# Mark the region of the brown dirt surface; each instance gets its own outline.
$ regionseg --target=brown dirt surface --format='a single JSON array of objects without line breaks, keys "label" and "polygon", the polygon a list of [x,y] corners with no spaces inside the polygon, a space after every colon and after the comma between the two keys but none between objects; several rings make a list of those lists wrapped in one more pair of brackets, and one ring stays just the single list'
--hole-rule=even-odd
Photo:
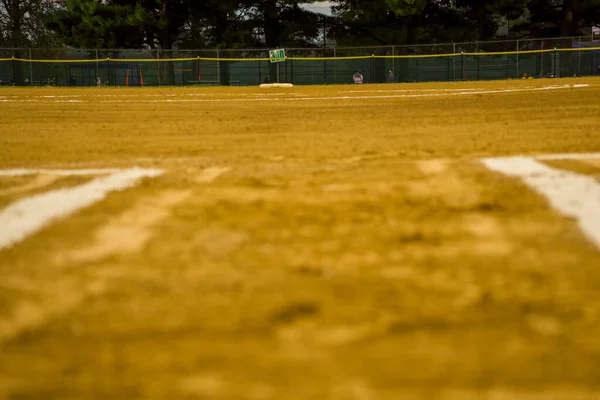
[{"label": "brown dirt surface", "polygon": [[[561,215],[518,180],[487,170],[479,159],[493,156],[600,152],[600,79],[576,79],[459,83],[307,87],[270,91],[254,88],[52,88],[0,88],[4,118],[0,120],[0,168],[160,168],[166,173],[124,190],[56,222],[8,249],[0,250],[0,399],[329,399],[333,400],[462,399],[600,399],[600,251],[582,235],[575,221]],[[67,185],[79,185],[90,177],[49,178],[42,176],[0,177],[0,209],[13,201]],[[542,161],[556,168],[597,176],[598,160]]]}]

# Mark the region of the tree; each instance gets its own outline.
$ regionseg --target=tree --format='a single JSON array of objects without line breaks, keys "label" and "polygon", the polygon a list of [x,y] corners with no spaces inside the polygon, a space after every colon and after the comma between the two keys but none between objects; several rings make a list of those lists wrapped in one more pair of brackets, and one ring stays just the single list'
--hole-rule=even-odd
[{"label": "tree", "polygon": [[135,0],[123,1],[71,0],[66,0],[64,7],[47,15],[47,26],[67,45],[78,48],[91,49],[113,49],[137,47],[141,47],[145,37],[144,32],[138,27],[131,23],[130,18],[134,11]]},{"label": "tree", "polygon": [[358,0],[338,0],[332,10],[334,15],[337,19],[337,24],[333,27],[331,34],[338,43],[344,45],[375,45],[406,44],[408,40],[409,30],[408,26],[410,17],[394,12],[386,0],[376,0],[367,2]]},{"label": "tree", "polygon": [[[280,47],[299,47],[314,46],[316,40],[320,33],[320,20],[318,15],[305,9],[300,7],[300,3],[311,3],[316,0],[256,0],[252,9],[253,12],[250,18],[253,22],[255,31],[259,34],[262,46],[272,49]],[[269,64],[269,74],[277,80],[277,66],[274,64]]]},{"label": "tree", "polygon": [[517,18],[524,13],[526,0],[496,0],[484,2],[479,0],[376,0],[372,1],[350,0],[337,0],[333,8],[334,14],[339,20],[333,34],[338,42],[350,45],[394,45],[487,40],[492,39],[497,35],[498,29],[503,20]]},{"label": "tree", "polygon": [[319,15],[300,7],[300,3],[312,3],[316,0],[259,0],[255,2],[254,12],[254,19],[257,27],[262,34],[263,38],[263,43],[269,48],[273,48],[283,46],[288,47],[305,46],[314,44],[314,40],[319,34]]},{"label": "tree", "polygon": [[[48,0],[0,0],[0,47],[6,47],[13,48],[12,54],[15,58],[28,57],[21,51],[25,48],[38,47],[52,47],[58,45],[58,42],[54,36],[46,27],[44,21],[44,15],[56,6],[56,1]],[[13,78],[17,84],[21,84],[24,80],[22,64],[18,63],[13,70]]]},{"label": "tree", "polygon": [[532,0],[526,5],[530,15],[529,20],[517,27],[527,35],[535,37],[569,37],[583,35],[582,28],[600,24],[600,0]]},{"label": "tree", "polygon": [[[80,48],[109,48],[116,49],[145,47],[151,49],[157,49],[161,58],[170,58],[175,44],[182,36],[185,24],[189,21],[189,14],[192,0],[105,0],[66,0],[65,8],[55,13],[49,17],[49,27],[60,35],[65,44]],[[172,84],[174,78],[173,69],[171,63],[164,63],[159,77],[164,84]]]},{"label": "tree", "polygon": [[58,1],[48,0],[0,0],[0,45],[13,48],[43,46],[48,46],[57,43],[52,34],[46,29],[43,16],[58,6]]},{"label": "tree", "polygon": [[254,33],[254,25],[252,20],[255,3],[251,0],[206,0],[202,2],[194,2],[191,8],[190,19],[186,27],[186,33],[181,43],[182,47],[195,49],[202,48],[221,49],[244,48],[253,48],[261,45]]}]

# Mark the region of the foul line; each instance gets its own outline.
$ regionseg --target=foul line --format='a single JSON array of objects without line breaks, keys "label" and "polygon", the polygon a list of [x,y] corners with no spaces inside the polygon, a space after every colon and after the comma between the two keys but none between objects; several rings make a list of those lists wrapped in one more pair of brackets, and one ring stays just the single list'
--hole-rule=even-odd
[{"label": "foul line", "polygon": [[596,159],[596,158],[600,159],[600,153],[567,153],[563,154],[540,155],[535,157],[536,159],[541,160],[549,160],[547,161],[556,160],[573,160],[592,159]]},{"label": "foul line", "polygon": [[68,176],[79,176],[98,175],[111,174],[124,171],[120,169],[89,169],[67,170],[41,169],[13,169],[11,170],[0,170],[0,176],[21,176],[43,174],[49,175]]},{"label": "foul line", "polygon": [[[92,102],[99,103],[180,103],[215,103],[238,102],[250,102],[301,101],[351,100],[416,98],[429,97],[466,96],[492,94],[533,92],[553,90],[560,90],[589,87],[589,84],[580,84],[576,85],[548,86],[533,88],[529,87],[525,88],[519,88],[488,90],[484,90],[462,89],[461,91],[451,92],[441,88],[439,93],[431,92],[427,93],[407,94],[373,95],[305,97],[276,97],[254,98],[211,98],[195,99],[177,98],[148,100],[138,99],[108,100],[93,101],[85,100],[47,100],[25,99],[0,99],[0,102],[10,102],[14,103],[23,102],[46,103],[88,103]],[[350,91],[347,93],[357,93],[363,91]],[[247,94],[240,94],[240,96],[247,96]]]},{"label": "foul line", "polygon": [[[529,157],[515,156],[517,157],[493,158],[483,159],[482,163],[490,169],[511,176],[517,177],[535,191],[548,199],[552,207],[564,214],[575,219],[586,236],[600,249],[600,183],[594,178],[563,170],[552,168],[537,161],[534,157]],[[573,154],[541,156],[535,158],[547,160],[572,159],[579,159],[596,157],[600,155],[596,154],[578,155]]]},{"label": "foul line", "polygon": [[[99,177],[85,184],[72,188],[61,189],[37,195],[17,201],[0,211],[0,250],[11,246],[17,243],[46,226],[56,219],[66,216],[105,198],[109,192],[124,190],[137,184],[142,178],[159,176],[163,172],[155,169],[148,169],[132,168],[118,172],[107,170],[111,175],[104,177]],[[29,170],[14,170],[10,171],[2,171],[4,176],[17,175],[29,174]],[[101,170],[74,170],[67,173],[71,175],[81,175],[83,171],[100,173]],[[66,171],[51,171],[60,175],[67,175]]]}]

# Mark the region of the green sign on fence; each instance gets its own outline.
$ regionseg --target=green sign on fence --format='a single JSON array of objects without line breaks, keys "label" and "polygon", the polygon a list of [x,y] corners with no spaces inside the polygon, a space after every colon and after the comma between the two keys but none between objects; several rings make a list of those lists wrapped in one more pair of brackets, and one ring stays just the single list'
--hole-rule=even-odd
[{"label": "green sign on fence", "polygon": [[272,63],[280,62],[284,62],[286,58],[285,55],[285,50],[283,49],[274,49],[276,50],[271,50],[269,51],[270,61]]}]

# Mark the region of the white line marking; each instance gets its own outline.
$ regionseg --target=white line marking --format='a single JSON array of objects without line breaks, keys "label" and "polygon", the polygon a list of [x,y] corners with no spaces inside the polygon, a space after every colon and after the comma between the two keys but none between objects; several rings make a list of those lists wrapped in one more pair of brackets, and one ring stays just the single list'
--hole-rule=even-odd
[{"label": "white line marking", "polygon": [[203,170],[201,174],[196,178],[196,183],[210,183],[223,174],[227,172],[232,169],[229,167],[211,167]]},{"label": "white line marking", "polygon": [[[552,90],[561,90],[586,87],[591,86],[586,84],[580,84],[578,85],[564,85],[560,86],[556,85],[541,87],[510,88],[489,90],[483,90],[469,88],[445,89],[432,90],[422,89],[423,93],[405,94],[373,95],[339,96],[325,96],[301,97],[294,93],[288,93],[287,95],[295,97],[266,97],[262,98],[250,97],[241,97],[249,95],[244,93],[222,94],[222,96],[239,96],[239,97],[187,99],[182,97],[166,99],[157,99],[151,100],[142,98],[147,96],[140,95],[122,96],[130,98],[119,100],[99,100],[100,103],[209,103],[232,102],[261,102],[284,101],[309,101],[342,100],[385,99],[432,97],[461,96],[508,93],[533,92]],[[58,100],[54,99],[42,100],[32,100],[17,98],[0,99],[0,102],[11,102],[16,103],[21,102],[66,103],[64,102],[79,103],[88,103],[93,101],[87,100]],[[338,93],[350,93],[373,92],[376,91],[350,91]],[[95,97],[117,97],[120,95],[106,96],[98,95]],[[155,95],[158,97],[171,97],[174,95]],[[199,96],[205,94],[189,94],[186,96]],[[213,94],[207,94],[208,97]]]},{"label": "white line marking", "polygon": [[600,153],[582,153],[576,154],[578,153],[571,154],[570,152],[565,154],[558,154],[542,155],[534,157],[539,160],[572,160],[589,159],[593,159],[597,158],[600,159]]},{"label": "white line marking", "polygon": [[88,183],[72,188],[59,189],[20,200],[11,204],[4,209],[0,211],[0,250],[11,246],[17,243],[46,226],[56,219],[63,217],[103,199],[111,192],[123,190],[133,186],[141,179],[147,177],[153,177],[163,174],[161,170],[133,168],[104,177],[97,178]]},{"label": "white line marking", "polygon": [[75,98],[84,97],[81,95],[48,95],[46,96],[34,96],[32,97],[43,98]]},{"label": "white line marking", "polygon": [[64,170],[42,169],[13,169],[11,170],[0,170],[0,176],[18,176],[31,175],[42,174],[64,176],[76,176],[97,175],[110,174],[125,171],[121,169],[84,169]]},{"label": "white line marking", "polygon": [[[34,100],[16,99],[0,99],[0,102],[7,103],[20,103],[29,102],[33,102],[37,103],[38,102],[42,102],[39,100]],[[49,103],[52,101],[46,101]]]},{"label": "white line marking", "polygon": [[175,99],[153,100],[113,100],[99,101],[103,103],[178,103],[183,102],[194,103],[227,102],[259,102],[282,101],[312,101],[335,100],[353,100],[376,99],[416,98],[427,97],[467,96],[467,95],[490,94],[528,92],[533,92],[551,90],[562,90],[570,88],[570,86],[548,86],[537,88],[511,89],[495,90],[469,91],[432,93],[410,94],[388,95],[342,96],[304,97],[287,97],[257,98],[238,98],[216,99]]},{"label": "white line marking", "polygon": [[44,175],[37,175],[32,179],[25,183],[3,189],[0,189],[0,197],[13,195],[22,193],[26,193],[27,191],[39,189],[50,185],[56,182],[60,178],[59,176],[42,174]]},{"label": "white line marking", "polygon": [[450,92],[463,91],[467,91],[486,90],[483,88],[466,88],[440,89],[432,88],[430,89],[391,89],[369,90],[358,90],[340,91],[336,92],[339,94],[350,93],[377,93],[398,92]]},{"label": "white line marking", "polygon": [[553,207],[567,216],[575,218],[585,235],[600,249],[600,183],[594,178],[563,170],[552,168],[537,161],[533,158],[518,156],[517,157],[495,158],[482,159],[482,162],[490,169],[510,176],[514,176],[519,178],[535,191],[545,196]]}]

